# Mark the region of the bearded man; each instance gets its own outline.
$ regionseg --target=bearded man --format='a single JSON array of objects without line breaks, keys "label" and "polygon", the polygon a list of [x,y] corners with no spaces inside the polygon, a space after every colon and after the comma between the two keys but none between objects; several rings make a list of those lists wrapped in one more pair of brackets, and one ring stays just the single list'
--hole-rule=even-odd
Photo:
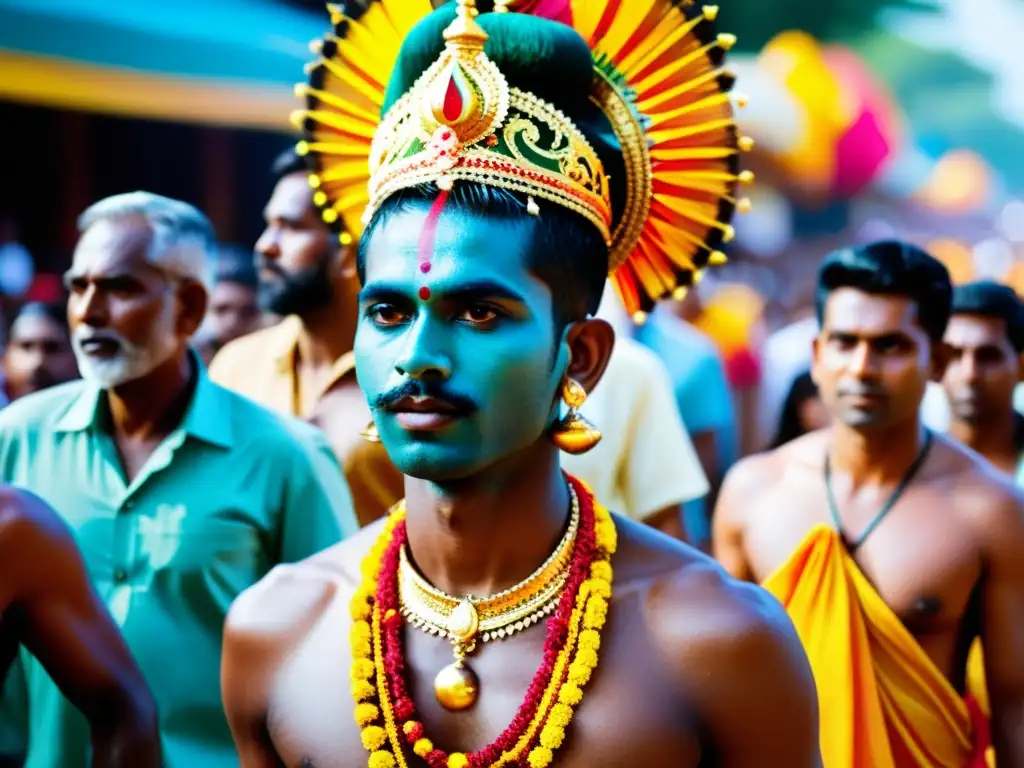
[{"label": "bearded man", "polygon": [[[157,702],[165,763],[170,768],[227,768],[238,764],[219,698],[218,675],[223,621],[233,598],[279,563],[298,561],[336,542],[356,528],[349,495],[329,447],[312,426],[286,420],[211,382],[189,341],[206,315],[207,294],[203,279],[214,240],[208,219],[187,203],[141,192],[104,199],[81,214],[81,234],[66,281],[69,292],[67,314],[82,379],[27,396],[0,412],[0,480],[29,489],[51,504],[75,533],[92,581],[135,657]],[[27,768],[78,768],[89,760],[89,729],[36,658],[24,651],[6,690],[27,748]],[[64,643],[55,652],[72,653],[75,646]]]},{"label": "bearded man", "polygon": [[290,148],[279,157],[273,167],[275,186],[264,211],[266,226],[257,243],[260,306],[264,311],[282,318],[281,322],[238,339],[224,346],[211,362],[210,373],[212,380],[277,412],[306,419],[324,431],[344,470],[361,525],[379,519],[402,495],[402,479],[379,444],[365,442],[361,435],[371,416],[357,384],[352,349],[356,323],[358,282],[351,236],[346,232],[334,234],[315,206],[304,161]]},{"label": "bearded man", "polygon": [[[506,2],[483,14],[468,0],[430,12],[429,2],[374,2],[362,17],[340,14],[312,78],[304,150],[314,153],[324,212],[365,223],[357,265],[362,279],[355,350],[359,380],[385,448],[405,477],[405,504],[346,544],[278,571],[237,601],[228,622],[223,677],[224,702],[245,768],[290,767],[492,766],[809,768],[819,766],[814,686],[802,648],[782,609],[761,590],[732,580],[697,550],[603,509],[586,486],[561,471],[559,451],[584,452],[601,437],[577,412],[608,364],[615,336],[610,324],[594,318],[610,268],[631,312],[641,310],[704,264],[722,238],[736,181],[737,136],[717,68],[733,38],[714,34],[714,11],[658,0],[642,16],[636,3],[575,2],[561,22],[508,11]],[[365,196],[331,194],[367,166],[352,140],[378,124]],[[386,74],[387,43],[405,38],[377,121],[370,83]],[[654,155],[671,177],[674,152],[690,158],[676,188],[655,174]],[[660,190],[660,201],[644,195],[648,182]]]}]

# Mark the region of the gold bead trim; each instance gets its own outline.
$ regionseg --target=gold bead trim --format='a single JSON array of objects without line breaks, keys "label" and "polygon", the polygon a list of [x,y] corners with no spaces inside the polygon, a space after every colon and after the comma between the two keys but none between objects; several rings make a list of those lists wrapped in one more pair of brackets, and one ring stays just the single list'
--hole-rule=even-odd
[{"label": "gold bead trim", "polygon": [[613,273],[629,258],[641,238],[648,219],[653,191],[653,175],[650,155],[645,132],[622,93],[599,68],[595,67],[595,79],[590,99],[607,117],[621,147],[625,164],[626,186],[626,200],[621,218],[613,233],[609,261],[609,273]]}]

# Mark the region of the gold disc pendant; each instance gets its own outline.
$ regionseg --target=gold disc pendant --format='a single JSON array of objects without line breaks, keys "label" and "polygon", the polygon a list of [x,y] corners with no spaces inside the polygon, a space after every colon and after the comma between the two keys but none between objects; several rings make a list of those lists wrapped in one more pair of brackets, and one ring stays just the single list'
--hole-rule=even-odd
[{"label": "gold disc pendant", "polygon": [[444,708],[450,711],[460,711],[471,707],[477,699],[479,688],[479,681],[475,673],[465,665],[461,659],[443,668],[436,676],[434,682],[435,696],[438,703]]}]

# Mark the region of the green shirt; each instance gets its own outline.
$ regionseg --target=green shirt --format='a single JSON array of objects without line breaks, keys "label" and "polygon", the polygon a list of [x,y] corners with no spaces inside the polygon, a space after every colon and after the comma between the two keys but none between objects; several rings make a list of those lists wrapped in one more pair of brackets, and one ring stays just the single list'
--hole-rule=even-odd
[{"label": "green shirt", "polygon": [[[128,484],[111,436],[100,427],[107,411],[103,392],[79,380],[21,399],[0,412],[0,481],[28,488],[47,500],[74,528],[94,584],[126,638],[158,703],[166,766],[173,768],[202,768],[239,765],[221,702],[219,678],[223,621],[234,598],[279,563],[298,561],[331,545],[358,529],[344,477],[327,443],[312,426],[273,413],[211,382],[201,368],[193,399],[180,426],[160,444],[134,482]],[[88,768],[89,732],[84,718],[63,697],[38,663],[24,649],[8,680],[0,720],[0,755],[18,755],[28,729],[28,768]]]}]

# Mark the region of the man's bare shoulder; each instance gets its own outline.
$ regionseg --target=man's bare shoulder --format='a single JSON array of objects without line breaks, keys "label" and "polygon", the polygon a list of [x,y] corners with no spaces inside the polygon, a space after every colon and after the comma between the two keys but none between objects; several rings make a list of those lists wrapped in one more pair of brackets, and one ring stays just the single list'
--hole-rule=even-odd
[{"label": "man's bare shoulder", "polygon": [[40,498],[25,490],[7,486],[0,486],[0,600],[5,605],[10,601],[52,600],[55,594],[69,588],[74,589],[85,580],[84,568],[73,534],[61,517]]},{"label": "man's bare shoulder", "polygon": [[333,546],[297,563],[278,565],[257,583],[243,592],[232,604],[225,624],[225,641],[238,650],[243,646],[256,650],[292,645],[306,635],[326,610],[339,600],[347,600],[358,586],[361,560],[370,550],[385,521],[378,521]]},{"label": "man's bare shoulder", "polygon": [[629,590],[636,583],[645,584],[648,625],[654,638],[679,669],[685,669],[700,658],[702,663],[731,658],[774,646],[781,652],[800,648],[799,640],[782,606],[762,588],[732,578],[714,560],[695,549],[634,522],[616,517],[620,543],[615,572],[620,589]]},{"label": "man's bare shoulder", "polygon": [[0,552],[17,550],[19,554],[18,560],[24,562],[29,551],[35,552],[42,546],[52,547],[73,546],[73,540],[70,532],[61,517],[40,498],[26,490],[8,486],[0,486]]},{"label": "man's bare shoulder", "polygon": [[807,434],[773,450],[747,456],[735,464],[726,475],[720,495],[730,500],[729,507],[735,507],[737,503],[764,496],[765,492],[790,483],[803,471],[812,471],[821,466],[827,445],[828,435],[826,429]]},{"label": "man's bare shoulder", "polygon": [[951,506],[961,518],[975,529],[984,541],[1019,529],[1024,512],[1024,494],[1011,478],[977,453],[944,435],[934,435],[935,463],[928,476],[941,484],[949,484],[947,491],[955,503]]},{"label": "man's bare shoulder", "polygon": [[644,589],[647,632],[680,690],[692,692],[698,699],[719,702],[729,697],[786,684],[813,696],[813,678],[798,636],[782,605],[760,587],[733,579],[715,561],[694,549],[633,523],[616,519],[620,535],[620,552],[615,571],[618,590]]},{"label": "man's bare shoulder", "polygon": [[765,670],[763,665],[780,665],[793,670],[802,668],[806,663],[798,636],[782,606],[769,594],[755,585],[733,579],[717,564],[709,560],[681,568],[670,578],[665,579],[651,597],[651,629],[673,671],[687,678],[699,669],[703,677],[713,673],[722,680],[729,680],[741,668],[744,674]]}]

